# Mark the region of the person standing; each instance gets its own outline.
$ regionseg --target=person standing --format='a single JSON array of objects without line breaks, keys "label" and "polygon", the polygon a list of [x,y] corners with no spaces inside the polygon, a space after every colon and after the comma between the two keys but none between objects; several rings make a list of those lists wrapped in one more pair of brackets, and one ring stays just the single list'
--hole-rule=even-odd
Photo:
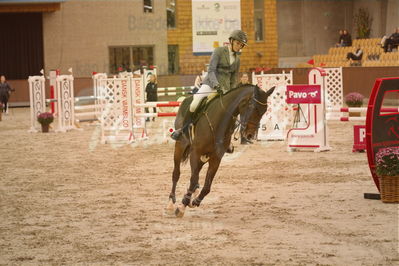
[{"label": "person standing", "polygon": [[[146,91],[146,102],[156,102],[158,101],[157,88],[157,78],[155,74],[151,74],[149,77],[149,81],[147,85],[146,86],[145,93]],[[149,113],[148,107],[145,108],[146,113]],[[153,107],[153,112],[156,113],[156,107]],[[154,118],[153,116],[152,121],[155,121],[155,117]],[[149,121],[149,118],[147,118],[146,121]]]},{"label": "person standing", "polygon": [[238,53],[246,46],[248,41],[247,34],[240,30],[234,30],[229,37],[229,46],[217,47],[213,52],[210,61],[208,72],[202,83],[200,88],[197,93],[193,95],[193,100],[185,116],[182,128],[176,130],[172,133],[171,138],[177,141],[181,138],[183,131],[192,123],[192,115],[203,98],[216,91],[223,93],[237,86],[238,75],[240,66],[240,57]]},{"label": "person standing", "polygon": [[3,111],[4,113],[8,113],[8,101],[11,94],[11,91],[15,91],[16,90],[12,89],[6,80],[5,76],[3,75],[1,75],[0,80],[0,102],[3,106]]},{"label": "person standing", "polygon": [[249,81],[249,77],[247,73],[244,73],[241,75],[240,82],[238,85],[239,86],[243,85],[250,84]]},{"label": "person standing", "polygon": [[[247,84],[251,84],[249,82],[249,77],[247,73],[244,73],[241,75],[240,82],[238,85],[238,86],[242,86]],[[241,144],[245,145],[247,144],[251,144],[252,142],[245,138],[242,133],[244,130],[244,129],[241,125],[240,128],[240,132],[241,140]]]}]

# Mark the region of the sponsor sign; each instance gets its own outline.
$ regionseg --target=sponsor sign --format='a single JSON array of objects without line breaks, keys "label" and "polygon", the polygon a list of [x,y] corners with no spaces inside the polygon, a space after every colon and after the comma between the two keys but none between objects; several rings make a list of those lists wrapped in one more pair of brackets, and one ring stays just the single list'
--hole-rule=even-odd
[{"label": "sponsor sign", "polygon": [[286,94],[287,98],[286,102],[289,104],[301,104],[305,103],[312,104],[320,104],[321,102],[321,89],[320,85],[288,85],[287,88]]},{"label": "sponsor sign", "polygon": [[193,53],[196,55],[208,55],[212,53],[215,48],[228,44],[228,37],[233,30],[241,29],[241,19],[240,0],[220,0],[216,1],[212,0],[192,0],[192,22],[193,44]]}]

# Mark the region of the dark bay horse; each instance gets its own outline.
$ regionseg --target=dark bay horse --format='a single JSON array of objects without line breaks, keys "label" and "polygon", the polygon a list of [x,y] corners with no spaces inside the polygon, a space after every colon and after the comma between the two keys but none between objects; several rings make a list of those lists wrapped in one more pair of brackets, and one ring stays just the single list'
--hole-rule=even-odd
[{"label": "dark bay horse", "polygon": [[[203,199],[210,191],[213,179],[219,167],[222,158],[230,145],[232,135],[236,127],[237,116],[240,114],[240,122],[243,136],[249,140],[254,138],[258,129],[260,120],[262,116],[267,110],[267,101],[268,97],[274,91],[274,87],[266,92],[256,86],[247,84],[231,90],[224,95],[214,96],[218,98],[211,100],[204,111],[200,111],[197,121],[193,130],[188,130],[192,133],[192,139],[187,133],[175,143],[174,160],[174,168],[172,178],[173,183],[171,192],[169,198],[169,203],[167,209],[170,212],[174,212],[177,217],[183,217],[186,206],[193,207],[198,207]],[[180,164],[190,158],[191,173],[190,186],[183,198],[182,203],[179,207],[175,208],[176,198],[175,193],[177,183],[180,177]],[[182,128],[184,117],[192,101],[192,97],[188,97],[183,102],[178,112],[175,123],[175,128]],[[204,185],[198,196],[196,196],[199,189],[199,173],[206,162],[209,163]]]}]

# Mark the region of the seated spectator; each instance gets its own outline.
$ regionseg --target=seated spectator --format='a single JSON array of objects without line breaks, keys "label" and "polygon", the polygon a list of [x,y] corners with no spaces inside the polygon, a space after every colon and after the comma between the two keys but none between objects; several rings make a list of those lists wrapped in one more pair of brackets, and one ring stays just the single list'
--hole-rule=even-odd
[{"label": "seated spectator", "polygon": [[343,30],[343,34],[342,36],[343,40],[342,43],[342,47],[347,47],[352,46],[352,40],[351,36],[348,32],[347,30]]},{"label": "seated spectator", "polygon": [[343,47],[343,30],[339,30],[339,39],[335,46],[338,47]]},{"label": "seated spectator", "polygon": [[347,54],[347,59],[350,60],[356,61],[360,63],[361,59],[362,61],[363,52],[360,46],[359,45],[354,53],[351,52]]},{"label": "seated spectator", "polygon": [[384,52],[392,52],[393,49],[398,48],[399,42],[399,27],[397,28],[396,28],[395,32],[388,37],[386,36],[384,36],[381,42],[382,47],[384,48]]}]

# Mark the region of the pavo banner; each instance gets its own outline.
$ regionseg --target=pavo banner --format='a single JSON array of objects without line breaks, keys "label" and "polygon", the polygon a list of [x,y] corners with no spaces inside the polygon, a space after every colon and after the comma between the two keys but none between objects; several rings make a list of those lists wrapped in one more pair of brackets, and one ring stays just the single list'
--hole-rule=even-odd
[{"label": "pavo banner", "polygon": [[228,44],[228,37],[233,30],[241,29],[241,21],[240,0],[192,0],[192,19],[193,51],[194,55],[208,55],[212,53],[215,48]]}]

